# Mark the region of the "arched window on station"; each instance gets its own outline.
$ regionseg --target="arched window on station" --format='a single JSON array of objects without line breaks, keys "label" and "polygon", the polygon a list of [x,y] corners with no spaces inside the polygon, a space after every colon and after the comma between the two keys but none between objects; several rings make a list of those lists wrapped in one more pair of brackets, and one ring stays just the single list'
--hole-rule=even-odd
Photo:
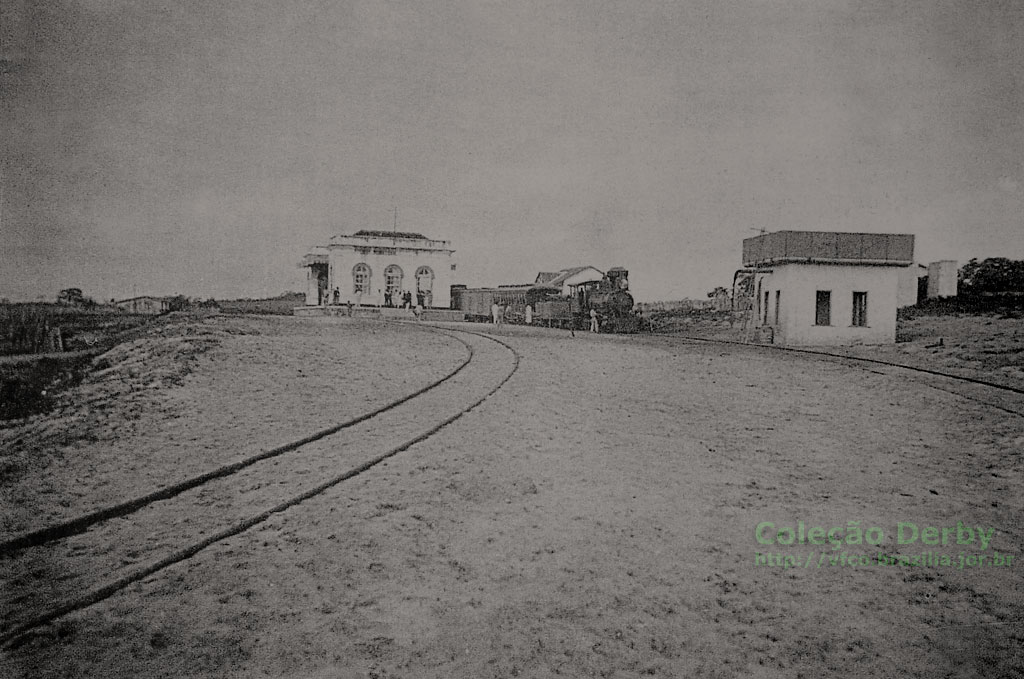
[{"label": "arched window on station", "polygon": [[395,295],[401,292],[402,288],[403,270],[397,265],[392,264],[387,267],[384,272],[385,280],[385,293]]},{"label": "arched window on station", "polygon": [[359,263],[354,266],[352,271],[353,279],[353,294],[368,294],[370,290],[371,271],[369,266],[364,263]]},{"label": "arched window on station", "polygon": [[434,274],[431,268],[427,266],[419,266],[415,272],[417,299],[418,304],[428,308],[432,306],[433,301],[432,296],[432,289],[434,278]]},{"label": "arched window on station", "polygon": [[426,266],[421,266],[417,268],[415,275],[416,279],[416,288],[418,292],[424,292],[424,293],[432,291],[432,287],[434,278],[434,274],[430,267]]}]

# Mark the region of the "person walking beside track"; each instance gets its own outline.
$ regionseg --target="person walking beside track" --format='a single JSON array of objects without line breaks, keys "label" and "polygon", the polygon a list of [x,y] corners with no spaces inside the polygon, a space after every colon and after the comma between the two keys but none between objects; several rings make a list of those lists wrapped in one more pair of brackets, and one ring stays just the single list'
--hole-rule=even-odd
[{"label": "person walking beside track", "polygon": [[500,323],[499,316],[501,312],[501,308],[497,302],[493,302],[491,308],[492,324],[497,325]]},{"label": "person walking beside track", "polygon": [[592,308],[590,311],[590,332],[598,332],[599,327],[598,320],[598,315],[595,309]]}]

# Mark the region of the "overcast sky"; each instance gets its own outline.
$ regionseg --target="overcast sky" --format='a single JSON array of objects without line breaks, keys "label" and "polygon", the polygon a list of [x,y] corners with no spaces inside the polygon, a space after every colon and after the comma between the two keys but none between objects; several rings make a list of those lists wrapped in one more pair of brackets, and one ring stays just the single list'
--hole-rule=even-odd
[{"label": "overcast sky", "polygon": [[1024,258],[1024,4],[1018,0],[872,1],[813,0],[345,1],[215,0],[1,0],[0,5],[0,151],[0,297],[32,299],[74,286],[99,299],[154,293],[209,297],[260,296],[305,288],[301,255],[333,234],[392,227],[396,206],[399,229],[453,241],[460,281],[472,286],[533,281],[536,272],[583,264],[628,267],[638,300],[675,299],[727,285],[740,262],[741,240],[762,228],[913,233],[919,262],[993,256]]}]

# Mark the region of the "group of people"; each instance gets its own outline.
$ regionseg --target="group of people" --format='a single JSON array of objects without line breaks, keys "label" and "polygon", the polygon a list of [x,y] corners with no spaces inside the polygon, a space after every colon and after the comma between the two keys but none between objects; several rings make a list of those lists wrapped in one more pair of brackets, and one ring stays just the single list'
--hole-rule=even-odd
[{"label": "group of people", "polygon": [[[407,309],[422,308],[428,307],[430,303],[429,293],[417,292],[414,299],[412,291],[397,292],[384,292],[384,306],[391,308],[403,308]],[[339,288],[335,288],[331,293],[324,289],[321,299],[324,306],[341,304],[341,294]],[[353,303],[350,301],[345,304],[351,307]]]},{"label": "group of people", "polygon": [[[324,306],[335,305],[341,305],[340,296],[340,290],[336,288],[330,293],[325,290],[322,296],[322,303]],[[344,302],[344,306],[348,308],[348,315],[352,315],[352,310],[354,306],[353,302],[351,300]]]},{"label": "group of people", "polygon": [[[492,321],[494,324],[499,325],[504,322],[508,307],[494,302],[491,307]],[[533,321],[533,310],[531,306],[527,305],[524,310],[525,320],[525,324],[531,325]]]},{"label": "group of people", "polygon": [[[414,307],[412,291],[408,291],[400,292],[384,291],[384,306],[390,308],[397,307],[409,309]],[[416,296],[417,307],[425,307],[425,294],[419,291]]]},{"label": "group of people", "polygon": [[491,307],[492,323],[500,326],[504,321],[505,313],[506,309],[505,306],[494,302]]},{"label": "group of people", "polygon": [[[492,323],[499,326],[503,323],[505,319],[506,307],[497,302],[493,302],[491,307]],[[599,332],[599,317],[597,311],[592,308],[589,313],[590,319],[590,325],[589,330],[592,332]],[[533,321],[533,308],[528,304],[525,308],[525,323],[530,326]]]}]

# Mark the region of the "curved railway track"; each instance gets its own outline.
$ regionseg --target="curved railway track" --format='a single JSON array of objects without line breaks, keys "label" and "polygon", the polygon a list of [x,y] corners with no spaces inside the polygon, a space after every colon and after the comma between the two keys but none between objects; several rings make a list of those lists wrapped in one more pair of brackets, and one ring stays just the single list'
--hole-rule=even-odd
[{"label": "curved railway track", "polygon": [[[461,365],[435,382],[378,409],[290,443],[128,501],[8,540],[0,552],[16,571],[15,578],[24,576],[56,556],[75,563],[79,571],[52,579],[48,590],[34,590],[16,597],[4,595],[0,646],[14,646],[33,630],[70,613],[88,607],[172,565],[187,560],[209,546],[240,533],[347,480],[424,441],[484,402],[504,385],[518,370],[521,355],[505,342],[478,332],[423,326],[464,343],[469,353]],[[91,573],[108,573],[111,579],[98,587],[89,582]],[[114,520],[130,516],[130,521]]]},{"label": "curved railway track", "polygon": [[[832,353],[823,350],[750,343],[746,342],[661,333],[648,333],[649,336],[684,340],[695,343],[718,344],[747,347],[768,352],[773,351],[812,356],[835,361],[845,362],[849,365],[874,373],[893,376],[901,372],[922,376],[926,378],[917,377],[918,382],[932,388],[1011,414],[1024,417],[1024,389],[967,376],[871,358]],[[981,387],[983,391],[988,390],[988,394],[982,397],[947,388],[926,379],[939,378],[947,383],[952,382],[970,386],[969,388]],[[994,395],[997,400],[1001,398],[1009,402],[1009,405],[991,402]],[[868,365],[885,369],[890,372],[873,371]]]},{"label": "curved railway track", "polygon": [[453,370],[422,388],[371,411],[334,425],[292,442],[262,452],[134,498],[34,530],[0,542],[0,558],[23,548],[38,546],[83,532],[97,523],[132,514],[157,501],[169,499],[186,491],[234,474],[249,466],[290,452],[393,409],[449,380],[464,369],[473,358],[473,348],[463,340],[452,336],[466,348],[466,357]]},{"label": "curved railway track", "polygon": [[[466,345],[467,357],[455,369],[431,384],[379,408],[295,441],[116,505],[0,542],[0,557],[14,558],[17,551],[28,555],[26,569],[47,558],[49,550],[61,550],[77,563],[87,562],[86,573],[107,572],[112,578],[100,586],[90,586],[87,575],[73,574],[61,578],[62,593],[54,589],[4,601],[0,646],[14,646],[34,629],[108,598],[130,585],[192,557],[209,546],[243,532],[371,468],[425,440],[481,404],[505,384],[519,368],[520,354],[505,342],[480,332],[421,325],[434,331],[441,331]],[[980,379],[876,359],[805,349],[651,332],[654,337],[698,343],[739,346],[767,352],[778,351],[845,363],[874,373],[893,376],[911,374],[922,384],[1018,416],[1024,416],[1024,390]],[[144,544],[118,538],[125,532],[151,536]],[[951,383],[986,392],[981,396],[949,388]],[[451,332],[474,338],[467,342]],[[114,521],[130,515],[132,522]],[[991,402],[1004,397],[1010,404]]]}]

